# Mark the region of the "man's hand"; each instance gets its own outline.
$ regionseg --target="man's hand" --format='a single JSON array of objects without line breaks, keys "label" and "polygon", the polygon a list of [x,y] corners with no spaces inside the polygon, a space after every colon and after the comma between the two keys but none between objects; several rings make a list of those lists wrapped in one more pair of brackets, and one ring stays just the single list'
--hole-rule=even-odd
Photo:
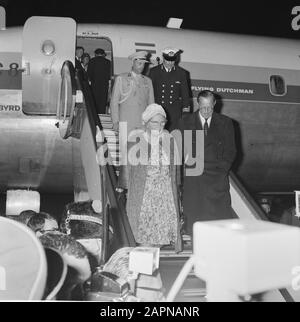
[{"label": "man's hand", "polygon": [[188,106],[189,107],[184,107],[182,110],[183,113],[189,113],[190,111],[190,107]]}]

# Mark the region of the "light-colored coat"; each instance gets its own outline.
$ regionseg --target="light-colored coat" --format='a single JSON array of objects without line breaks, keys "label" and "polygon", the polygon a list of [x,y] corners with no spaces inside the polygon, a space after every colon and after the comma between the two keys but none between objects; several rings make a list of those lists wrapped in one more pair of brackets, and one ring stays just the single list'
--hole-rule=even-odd
[{"label": "light-colored coat", "polygon": [[146,107],[150,104],[154,103],[154,96],[152,83],[151,79],[143,75],[138,75],[134,76],[132,72],[120,74],[116,79],[113,89],[110,105],[112,120],[114,124],[128,121],[127,126],[128,134],[133,129],[142,127],[142,121],[141,116]]},{"label": "light-colored coat", "polygon": [[[134,235],[137,236],[137,224],[139,219],[144,196],[144,193],[147,175],[147,165],[140,164],[133,166],[129,162],[127,167],[128,171],[127,173],[128,177],[126,178],[123,177],[120,183],[121,187],[128,189],[127,213],[132,230]],[[175,160],[179,156],[175,154],[178,153],[177,147],[174,146],[175,142],[173,137],[170,142],[170,163],[169,167],[170,173],[172,190],[177,216],[177,239],[175,242],[175,252],[181,252],[183,245],[182,245],[180,221],[180,210],[178,190],[181,182],[180,175],[180,166],[176,164]],[[135,144],[129,141],[128,147],[128,151]]]}]

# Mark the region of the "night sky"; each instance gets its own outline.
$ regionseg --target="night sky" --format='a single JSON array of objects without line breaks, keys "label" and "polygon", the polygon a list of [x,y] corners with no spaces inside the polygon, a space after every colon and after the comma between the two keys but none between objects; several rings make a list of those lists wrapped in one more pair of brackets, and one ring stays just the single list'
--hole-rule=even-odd
[{"label": "night sky", "polygon": [[278,2],[252,0],[244,1],[232,1],[228,0],[220,1],[206,0],[190,1],[186,0],[182,1],[156,0],[147,1],[143,0],[125,0],[121,1],[107,0],[83,0],[79,2],[62,0],[0,0],[0,4],[6,8],[7,26],[23,25],[27,18],[34,15],[57,16],[66,16],[74,18],[79,23],[113,23],[158,26],[165,26],[169,17],[179,17],[185,19],[181,28],[188,29],[207,30],[224,32],[261,35],[288,38],[300,38],[300,32],[292,29],[291,22],[293,18],[292,9],[297,5],[297,1],[282,0]]}]

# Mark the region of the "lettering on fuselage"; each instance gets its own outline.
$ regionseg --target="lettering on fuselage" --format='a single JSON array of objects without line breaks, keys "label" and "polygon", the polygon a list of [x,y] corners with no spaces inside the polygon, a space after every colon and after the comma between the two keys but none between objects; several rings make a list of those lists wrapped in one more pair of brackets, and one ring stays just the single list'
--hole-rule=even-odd
[{"label": "lettering on fuselage", "polygon": [[99,32],[91,31],[83,31],[82,34],[82,36],[99,36]]},{"label": "lettering on fuselage", "polygon": [[244,100],[273,102],[280,103],[278,102],[297,103],[297,105],[300,101],[300,95],[299,86],[292,85],[288,85],[286,93],[283,95],[273,95],[270,89],[270,84],[266,83],[233,82],[229,81],[207,80],[204,79],[200,80],[196,79],[192,79],[192,85],[191,87],[194,97],[197,97],[198,93],[203,90],[210,90],[216,93],[221,99],[240,100]]},{"label": "lettering on fuselage", "polygon": [[19,112],[21,109],[22,108],[18,105],[1,105],[0,103],[0,112]]},{"label": "lettering on fuselage", "polygon": [[214,91],[218,93],[229,93],[246,94],[254,94],[254,90],[252,89],[233,88],[222,88],[216,87],[218,88],[210,87],[196,86],[192,86],[192,90],[197,91],[207,90]]}]

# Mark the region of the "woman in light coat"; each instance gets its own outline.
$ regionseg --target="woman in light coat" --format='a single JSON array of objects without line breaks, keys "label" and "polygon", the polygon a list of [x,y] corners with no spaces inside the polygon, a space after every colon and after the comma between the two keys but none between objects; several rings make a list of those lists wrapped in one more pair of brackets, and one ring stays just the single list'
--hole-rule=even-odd
[{"label": "woman in light coat", "polygon": [[166,114],[163,108],[157,104],[150,104],[146,109],[142,115],[142,119],[145,129],[138,131],[130,136],[128,146],[128,178],[120,185],[128,189],[127,206],[127,213],[131,227],[137,243],[142,245],[151,246],[160,246],[174,244],[175,252],[182,252],[182,245],[180,231],[180,219],[179,210],[178,187],[180,184],[180,160],[174,137],[163,129],[166,122]]}]

